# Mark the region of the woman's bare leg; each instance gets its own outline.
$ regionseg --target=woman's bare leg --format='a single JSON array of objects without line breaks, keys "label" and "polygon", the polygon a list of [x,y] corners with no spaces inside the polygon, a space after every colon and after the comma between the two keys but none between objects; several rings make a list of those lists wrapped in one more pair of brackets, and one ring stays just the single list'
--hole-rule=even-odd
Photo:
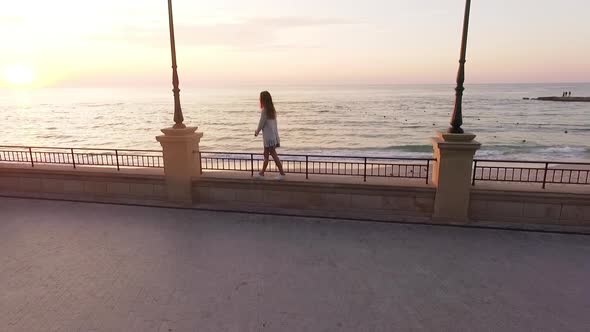
[{"label": "woman's bare leg", "polygon": [[262,176],[264,176],[264,172],[265,173],[269,163],[269,154],[270,152],[268,148],[264,148],[264,161],[262,170],[258,173]]},{"label": "woman's bare leg", "polygon": [[276,151],[276,149],[272,148],[271,150],[270,148],[270,153],[272,156],[273,160],[274,160],[277,167],[278,168],[281,175],[285,175],[282,165],[282,163]]}]

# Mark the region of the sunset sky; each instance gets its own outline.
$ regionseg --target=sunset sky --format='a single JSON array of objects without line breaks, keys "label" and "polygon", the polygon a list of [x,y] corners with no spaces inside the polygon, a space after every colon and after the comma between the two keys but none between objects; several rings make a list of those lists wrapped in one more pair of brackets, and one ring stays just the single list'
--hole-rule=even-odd
[{"label": "sunset sky", "polygon": [[[464,0],[292,0],[219,0],[215,1],[174,0],[181,82],[186,85],[235,85],[268,82],[279,84],[432,83],[452,83],[456,74]],[[170,62],[166,0],[89,1],[61,0],[18,0],[4,3],[0,15],[0,71],[0,86],[28,85],[37,86],[98,86],[157,85],[170,80]],[[504,82],[590,82],[590,22],[587,18],[590,2],[586,0],[485,0],[473,0],[466,80],[471,83]]]}]

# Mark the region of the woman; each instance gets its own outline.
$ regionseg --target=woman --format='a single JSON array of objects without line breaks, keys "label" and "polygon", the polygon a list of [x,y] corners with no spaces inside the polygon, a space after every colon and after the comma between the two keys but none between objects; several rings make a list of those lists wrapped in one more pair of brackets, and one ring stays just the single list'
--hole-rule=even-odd
[{"label": "woman", "polygon": [[264,161],[262,170],[258,174],[257,178],[263,178],[269,162],[269,155],[272,157],[280,173],[277,178],[279,180],[283,180],[285,175],[281,162],[276,152],[276,148],[280,147],[280,140],[278,132],[276,110],[273,103],[271,95],[267,90],[260,93],[260,100],[261,114],[259,124],[255,134],[256,138],[262,130],[263,134],[264,154]]}]

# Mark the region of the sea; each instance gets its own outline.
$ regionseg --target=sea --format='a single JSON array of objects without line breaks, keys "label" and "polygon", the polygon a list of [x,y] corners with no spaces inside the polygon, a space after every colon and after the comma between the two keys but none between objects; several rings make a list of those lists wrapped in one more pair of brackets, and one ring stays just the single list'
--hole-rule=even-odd
[{"label": "sea", "polygon": [[[259,152],[262,148],[261,138],[254,137],[260,111],[258,99],[260,90],[267,89],[272,93],[277,110],[281,145],[280,153],[356,156],[407,157],[432,157],[431,139],[437,130],[447,130],[454,105],[454,85],[347,85],[343,86],[287,86],[219,88],[185,87],[180,93],[186,125],[197,126],[205,134],[200,144],[203,151],[228,152]],[[155,138],[161,129],[173,125],[173,97],[169,87],[161,88],[54,88],[23,90],[0,89],[0,145],[83,148],[161,149]],[[479,158],[513,160],[590,161],[590,103],[549,102],[523,99],[544,96],[561,96],[563,91],[571,91],[573,96],[590,96],[590,83],[584,84],[502,84],[466,86],[463,108],[464,130],[476,134],[483,148],[476,153]]]}]

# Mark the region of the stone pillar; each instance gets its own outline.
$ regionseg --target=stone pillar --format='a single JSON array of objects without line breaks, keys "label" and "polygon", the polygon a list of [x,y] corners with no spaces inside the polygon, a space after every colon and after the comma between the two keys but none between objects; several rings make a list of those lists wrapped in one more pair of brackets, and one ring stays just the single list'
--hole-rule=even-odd
[{"label": "stone pillar", "polygon": [[474,141],[475,135],[466,133],[464,134],[454,134],[438,132],[438,137],[433,138],[434,154],[437,161],[433,174],[433,182],[437,190],[436,193],[433,219],[443,222],[456,223],[464,223],[468,221],[468,215],[470,199],[471,185],[471,179],[474,154],[481,147],[480,143]]},{"label": "stone pillar", "polygon": [[189,127],[181,129],[166,128],[161,131],[165,134],[156,137],[162,146],[163,150],[164,166],[169,201],[184,205],[189,205],[193,203],[192,194],[192,178],[201,176],[201,164],[199,150],[199,142],[204,133],[196,132],[197,127]]}]

